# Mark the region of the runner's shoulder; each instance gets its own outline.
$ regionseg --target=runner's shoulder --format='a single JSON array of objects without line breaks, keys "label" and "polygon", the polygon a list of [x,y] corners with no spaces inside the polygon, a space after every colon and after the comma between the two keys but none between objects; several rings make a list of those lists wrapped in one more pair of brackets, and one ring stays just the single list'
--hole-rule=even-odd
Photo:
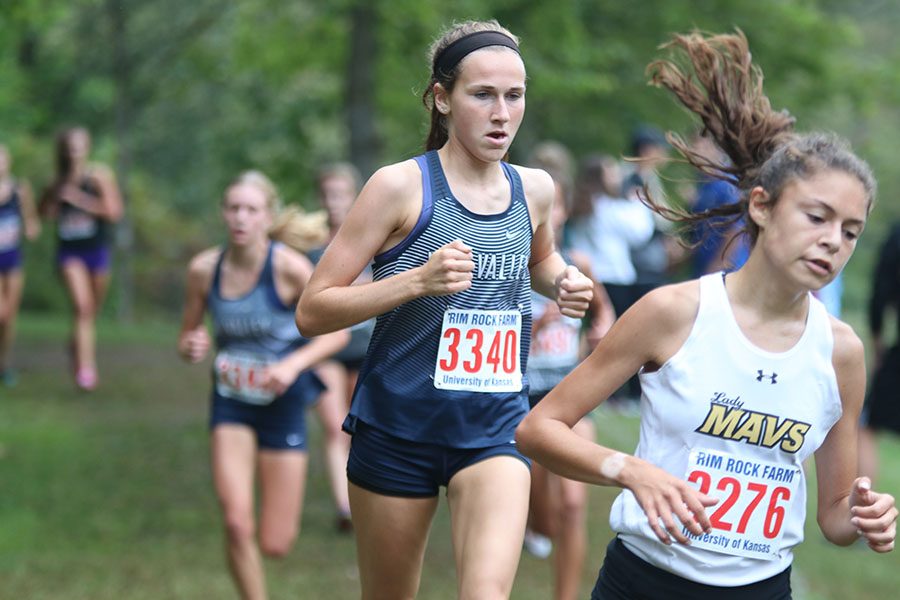
[{"label": "runner's shoulder", "polygon": [[216,246],[204,250],[195,255],[189,262],[188,267],[188,277],[189,281],[201,283],[203,282],[207,283],[211,280],[217,263],[222,252],[222,247]]}]

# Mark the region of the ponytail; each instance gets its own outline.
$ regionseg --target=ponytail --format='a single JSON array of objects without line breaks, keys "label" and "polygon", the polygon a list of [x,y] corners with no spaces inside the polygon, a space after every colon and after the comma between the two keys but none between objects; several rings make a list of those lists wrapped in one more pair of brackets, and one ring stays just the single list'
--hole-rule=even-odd
[{"label": "ponytail", "polygon": [[763,73],[752,61],[746,38],[739,29],[736,34],[704,37],[698,33],[676,36],[662,48],[684,53],[691,71],[686,72],[676,60],[658,60],[647,66],[651,84],[668,89],[689,110],[698,116],[703,124],[703,134],[709,135],[730,159],[730,165],[716,164],[692,151],[682,137],[670,133],[667,137],[672,145],[693,165],[708,175],[720,178],[727,173],[742,188],[752,187],[760,168],[779,146],[796,136],[793,132],[794,119],[786,110],[774,111],[763,91]]},{"label": "ponytail", "polygon": [[808,177],[825,170],[839,170],[856,177],[864,185],[870,209],[875,196],[876,184],[870,167],[852,152],[845,141],[830,133],[797,134],[793,130],[795,119],[785,110],[775,111],[763,91],[763,74],[759,67],[753,64],[746,37],[739,29],[735,34],[704,36],[698,33],[676,36],[662,48],[670,51],[672,57],[652,62],[647,69],[651,84],[668,90],[690,111],[699,117],[703,125],[701,135],[709,136],[730,160],[727,164],[721,164],[692,150],[681,136],[668,132],[667,139],[687,162],[708,176],[727,181],[737,186],[741,192],[741,199],[736,203],[693,214],[664,207],[651,198],[643,199],[653,210],[670,220],[691,225],[713,219],[724,219],[724,225],[730,225],[744,218],[745,230],[754,244],[759,233],[758,228],[746,215],[749,191],[760,185],[768,194],[772,203],[777,201],[786,184],[798,177]]},{"label": "ponytail", "polygon": [[270,239],[281,242],[298,251],[305,254],[314,249],[321,246],[326,242],[329,232],[326,212],[321,210],[316,212],[308,213],[295,206],[288,206],[278,212],[269,231]]}]

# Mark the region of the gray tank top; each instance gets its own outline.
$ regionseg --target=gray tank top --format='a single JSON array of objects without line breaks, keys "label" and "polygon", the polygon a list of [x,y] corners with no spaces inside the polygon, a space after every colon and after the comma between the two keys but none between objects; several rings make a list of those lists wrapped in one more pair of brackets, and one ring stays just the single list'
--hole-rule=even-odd
[{"label": "gray tank top", "polygon": [[307,340],[298,332],[294,318],[294,307],[285,305],[278,296],[275,287],[272,255],[275,244],[270,243],[265,263],[257,283],[251,291],[241,297],[233,299],[223,298],[220,291],[221,266],[224,255],[224,250],[218,259],[207,299],[207,306],[212,319],[217,352],[214,364],[214,376],[217,393],[223,396],[255,404],[269,404],[274,398],[270,393],[260,387],[260,376],[263,369],[305,344]]}]

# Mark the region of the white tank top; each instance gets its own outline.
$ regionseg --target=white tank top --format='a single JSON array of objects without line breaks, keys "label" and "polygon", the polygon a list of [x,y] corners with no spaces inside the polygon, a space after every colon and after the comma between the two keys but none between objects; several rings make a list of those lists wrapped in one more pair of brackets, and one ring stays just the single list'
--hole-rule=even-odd
[{"label": "white tank top", "polygon": [[802,464],[820,446],[842,411],[832,359],[833,338],[829,317],[823,305],[810,294],[806,327],[799,341],[788,351],[775,353],[758,348],[743,335],[731,311],[721,272],[701,277],[698,317],[684,345],[657,371],[640,375],[642,389],[640,438],[635,455],[687,480],[721,501],[706,510],[714,526],[711,534],[692,538],[691,546],[676,543],[666,546],[657,540],[633,494],[626,489],[617,497],[611,509],[610,524],[630,550],[653,565],[690,580],[718,586],[738,586],[760,581],[783,571],[792,563],[792,548],[802,541],[806,510],[806,487]]}]

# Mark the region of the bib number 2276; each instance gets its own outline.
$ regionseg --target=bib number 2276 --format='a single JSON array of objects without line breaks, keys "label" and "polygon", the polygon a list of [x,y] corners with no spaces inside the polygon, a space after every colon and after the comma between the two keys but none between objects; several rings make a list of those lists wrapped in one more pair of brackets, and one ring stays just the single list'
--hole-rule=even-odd
[{"label": "bib number 2276", "polygon": [[720,503],[709,509],[709,518],[713,531],[698,538],[691,536],[692,544],[722,553],[772,560],[779,555],[781,539],[802,479],[799,467],[787,464],[772,463],[705,449],[694,449],[690,455],[687,480],[695,485],[700,492],[718,498]]}]

